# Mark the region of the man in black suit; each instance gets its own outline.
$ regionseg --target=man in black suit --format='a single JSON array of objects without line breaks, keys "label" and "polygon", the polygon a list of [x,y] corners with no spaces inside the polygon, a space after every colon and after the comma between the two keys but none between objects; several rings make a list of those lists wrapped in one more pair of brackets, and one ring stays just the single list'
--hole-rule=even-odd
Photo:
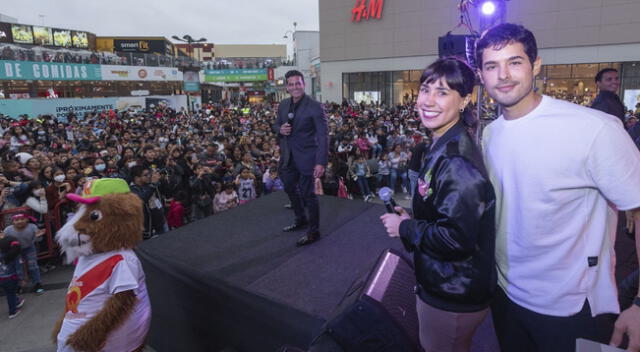
[{"label": "man in black suit", "polygon": [[[314,179],[322,176],[327,163],[328,155],[328,130],[327,119],[322,105],[304,93],[304,79],[302,73],[296,70],[286,72],[287,90],[291,97],[283,100],[280,104],[274,130],[278,132],[280,143],[280,157],[279,172],[295,214],[295,222],[291,225],[284,228],[285,232],[294,231],[309,225],[307,233],[296,243],[299,247],[316,241],[320,238],[319,225],[319,202],[314,190]],[[305,213],[305,205],[308,209],[309,213],[308,219]]]},{"label": "man in black suit", "polygon": [[596,85],[599,89],[599,93],[594,100],[591,108],[593,108],[618,117],[624,125],[624,121],[626,109],[624,105],[617,94],[620,87],[620,83],[618,71],[613,68],[605,68],[598,72],[595,78]]}]

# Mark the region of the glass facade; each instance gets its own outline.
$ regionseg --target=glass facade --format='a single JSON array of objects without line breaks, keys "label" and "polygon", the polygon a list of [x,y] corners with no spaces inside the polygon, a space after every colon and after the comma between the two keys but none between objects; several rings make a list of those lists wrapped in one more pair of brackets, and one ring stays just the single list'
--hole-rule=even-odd
[{"label": "glass facade", "polygon": [[[625,102],[628,108],[640,102],[640,62],[630,62],[622,63],[606,62],[604,63],[549,65],[544,65],[536,79],[536,88],[540,93],[583,105],[590,105],[597,94],[597,90],[594,78],[599,70],[610,67],[618,70],[620,74],[621,84],[619,95]],[[377,102],[388,104],[402,104],[414,101],[417,97],[421,70],[406,70],[400,71],[343,73],[343,98],[357,102],[366,101],[364,103]]]}]

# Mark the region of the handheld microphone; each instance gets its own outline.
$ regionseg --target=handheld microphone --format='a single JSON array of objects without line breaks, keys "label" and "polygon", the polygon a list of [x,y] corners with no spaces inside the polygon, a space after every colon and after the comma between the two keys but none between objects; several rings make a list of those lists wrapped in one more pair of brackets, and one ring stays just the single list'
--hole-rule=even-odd
[{"label": "handheld microphone", "polygon": [[294,119],[294,114],[293,112],[289,112],[287,116],[288,118],[288,123],[291,124],[292,124],[292,123]]},{"label": "handheld microphone", "polygon": [[379,198],[383,201],[387,211],[387,213],[394,213],[399,215],[394,209],[397,205],[392,196],[393,195],[393,191],[388,187],[381,187],[383,188],[379,189],[378,194]]}]

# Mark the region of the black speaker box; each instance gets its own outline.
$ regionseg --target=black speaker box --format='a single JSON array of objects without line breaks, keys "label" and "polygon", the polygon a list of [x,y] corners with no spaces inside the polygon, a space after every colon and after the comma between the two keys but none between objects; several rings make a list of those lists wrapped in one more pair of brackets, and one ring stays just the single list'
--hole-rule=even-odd
[{"label": "black speaker box", "polygon": [[394,250],[388,249],[381,254],[373,270],[365,276],[353,283],[325,325],[323,333],[315,339],[309,351],[317,352],[321,351],[376,352],[420,351],[418,321],[415,307],[417,298],[414,293],[415,277],[412,264]]},{"label": "black speaker box", "polygon": [[471,35],[454,35],[448,34],[438,38],[438,53],[440,58],[445,57],[454,56],[465,60],[470,66],[475,68],[475,37]]}]

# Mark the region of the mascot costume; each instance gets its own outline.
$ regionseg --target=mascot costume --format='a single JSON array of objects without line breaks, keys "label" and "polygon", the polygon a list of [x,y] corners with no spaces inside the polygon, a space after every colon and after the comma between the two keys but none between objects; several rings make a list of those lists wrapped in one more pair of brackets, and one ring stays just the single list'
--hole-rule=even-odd
[{"label": "mascot costume", "polygon": [[68,262],[77,262],[66,297],[66,308],[53,333],[53,338],[58,351],[104,351],[123,352],[142,351],[150,325],[151,311],[143,269],[133,249],[142,240],[143,224],[143,206],[141,200],[129,190],[127,183],[123,179],[107,178],[87,182],[81,195],[66,195],[70,200],[80,203],[76,213],[57,233],[56,239],[66,256]]}]

